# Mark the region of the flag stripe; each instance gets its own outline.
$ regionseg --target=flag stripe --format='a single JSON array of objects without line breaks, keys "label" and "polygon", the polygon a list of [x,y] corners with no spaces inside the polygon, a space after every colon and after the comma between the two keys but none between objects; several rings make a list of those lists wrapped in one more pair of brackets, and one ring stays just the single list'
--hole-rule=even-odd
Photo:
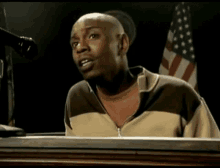
[{"label": "flag stripe", "polygon": [[196,79],[197,75],[197,71],[196,66],[195,67],[192,74],[191,75],[188,81],[188,83],[190,83],[194,88],[197,82],[197,77]]},{"label": "flag stripe", "polygon": [[171,44],[173,41],[173,35],[174,35],[172,31],[170,30],[169,29],[168,36],[168,40]]},{"label": "flag stripe", "polygon": [[167,69],[168,71],[169,67],[169,62],[167,61],[168,60],[163,57],[162,59],[162,63],[163,67]]},{"label": "flag stripe", "polygon": [[163,56],[167,61],[168,59],[169,65],[173,62],[173,61],[176,55],[176,53],[175,53],[171,51],[170,51],[165,47]]},{"label": "flag stripe", "polygon": [[169,71],[168,69],[164,68],[165,67],[161,64],[159,68],[159,73],[161,74],[168,75]]},{"label": "flag stripe", "polygon": [[169,75],[173,76],[175,73],[182,59],[182,57],[178,55],[177,54],[173,61],[170,68]]},{"label": "flag stripe", "polygon": [[182,59],[174,75],[174,76],[180,78],[178,77],[182,77],[185,71],[185,67],[190,63],[189,61],[183,58]]},{"label": "flag stripe", "polygon": [[182,79],[186,81],[187,83],[189,79],[194,70],[195,66],[193,63],[189,63],[189,64],[186,69],[183,76],[182,75]]},{"label": "flag stripe", "polygon": [[167,40],[166,44],[166,48],[170,51],[172,51],[173,44]]}]

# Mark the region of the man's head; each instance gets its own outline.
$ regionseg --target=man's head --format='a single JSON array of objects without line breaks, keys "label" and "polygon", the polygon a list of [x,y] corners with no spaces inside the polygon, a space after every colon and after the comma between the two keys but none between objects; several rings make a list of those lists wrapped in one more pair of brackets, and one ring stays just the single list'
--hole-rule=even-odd
[{"label": "man's head", "polygon": [[79,18],[73,26],[71,33],[71,38],[70,43],[72,47],[73,58],[79,70],[83,76],[86,80],[99,78],[108,81],[112,80],[120,71],[124,71],[128,69],[126,53],[127,53],[129,46],[129,39],[124,31],[123,27],[119,21],[114,17],[109,15],[98,13],[89,13]]},{"label": "man's head", "polygon": [[126,34],[128,35],[130,44],[131,46],[134,41],[136,37],[136,27],[134,22],[131,16],[125,12],[124,11],[116,10],[110,10],[103,13],[106,14],[113,16],[113,17],[117,18],[117,19],[122,25]]}]

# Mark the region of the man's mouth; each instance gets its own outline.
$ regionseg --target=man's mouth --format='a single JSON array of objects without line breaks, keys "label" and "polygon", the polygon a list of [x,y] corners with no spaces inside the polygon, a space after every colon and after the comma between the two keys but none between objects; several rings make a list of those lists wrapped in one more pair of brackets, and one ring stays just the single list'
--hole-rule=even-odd
[{"label": "man's mouth", "polygon": [[86,59],[82,61],[81,60],[81,65],[82,67],[87,66],[87,65],[92,63],[92,61],[87,59]]},{"label": "man's mouth", "polygon": [[90,70],[93,66],[94,65],[94,61],[93,60],[85,59],[81,61],[80,64],[81,70],[84,71]]}]

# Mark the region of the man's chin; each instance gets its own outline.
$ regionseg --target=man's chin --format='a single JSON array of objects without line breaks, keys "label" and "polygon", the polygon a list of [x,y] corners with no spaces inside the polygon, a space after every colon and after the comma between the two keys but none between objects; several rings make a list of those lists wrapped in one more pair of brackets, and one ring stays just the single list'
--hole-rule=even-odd
[{"label": "man's chin", "polygon": [[84,80],[91,81],[95,82],[95,81],[99,80],[100,76],[100,75],[93,73],[82,73],[82,77],[83,75]]}]

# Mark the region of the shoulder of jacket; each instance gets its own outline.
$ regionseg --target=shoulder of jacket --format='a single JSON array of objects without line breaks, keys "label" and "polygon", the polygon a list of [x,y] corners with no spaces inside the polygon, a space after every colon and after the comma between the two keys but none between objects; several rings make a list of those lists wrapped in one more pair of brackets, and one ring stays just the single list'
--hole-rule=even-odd
[{"label": "shoulder of jacket", "polygon": [[85,90],[88,89],[88,85],[86,81],[85,80],[81,80],[83,81],[80,81],[72,86],[69,90],[68,93],[68,95],[76,93],[82,91],[83,90],[87,91]]},{"label": "shoulder of jacket", "polygon": [[167,84],[170,85],[179,87],[184,88],[193,89],[191,85],[185,81],[176,77],[165,75],[163,75],[159,74],[159,83],[163,85]]},{"label": "shoulder of jacket", "polygon": [[201,97],[195,90],[192,86],[192,85],[187,82],[183,80],[172,76],[164,75],[159,75],[159,81],[157,87],[158,88],[166,88],[171,91],[171,90],[175,91],[179,91],[180,93],[185,95],[186,97],[191,96],[192,96],[197,99],[200,99]]}]

